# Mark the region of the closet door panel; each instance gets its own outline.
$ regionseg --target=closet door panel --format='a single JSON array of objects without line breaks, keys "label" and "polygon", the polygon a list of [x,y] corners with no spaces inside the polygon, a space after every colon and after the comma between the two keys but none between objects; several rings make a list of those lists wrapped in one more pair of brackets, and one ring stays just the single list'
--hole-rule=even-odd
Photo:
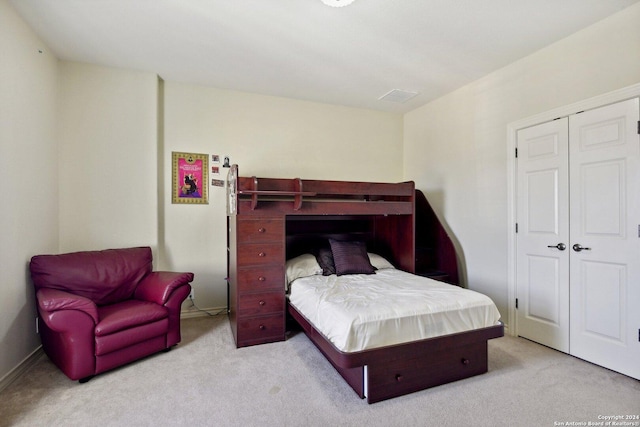
[{"label": "closet door panel", "polygon": [[613,238],[624,238],[626,221],[626,171],[624,158],[610,161],[602,161],[580,165],[581,171],[580,175],[579,192],[581,196],[580,207],[581,216],[578,220],[582,223],[580,237],[586,236],[600,237],[607,236]]},{"label": "closet door panel", "polygon": [[[585,316],[583,320],[583,334],[589,334],[596,339],[605,339],[615,344],[624,344],[625,337],[624,330],[627,316],[626,301],[626,289],[628,285],[626,278],[627,272],[625,266],[616,264],[586,261],[581,261],[580,266],[580,277],[583,281],[582,288],[583,301],[578,302],[584,309]],[[616,307],[620,309],[611,309]]]},{"label": "closet door panel", "polygon": [[637,131],[639,113],[638,98],[570,116],[569,122],[570,160],[570,231],[571,239],[570,284],[570,354],[640,379],[640,311],[636,308],[640,297],[640,202],[640,138]]},{"label": "closet door panel", "polygon": [[517,278],[516,289],[518,301],[517,320],[518,335],[565,352],[569,351],[569,275],[568,176],[568,120],[565,118],[518,131],[517,185],[518,193],[517,215],[518,229],[516,245],[517,255]]}]

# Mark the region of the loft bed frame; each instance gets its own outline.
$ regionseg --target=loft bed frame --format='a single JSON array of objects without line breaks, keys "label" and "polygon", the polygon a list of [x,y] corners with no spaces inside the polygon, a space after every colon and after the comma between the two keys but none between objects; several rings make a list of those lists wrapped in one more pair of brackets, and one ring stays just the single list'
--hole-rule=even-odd
[{"label": "loft bed frame", "polygon": [[414,236],[415,189],[413,181],[396,184],[359,182],[245,177],[239,177],[237,165],[232,165],[228,177],[228,214],[250,217],[280,216],[286,219],[286,242],[287,258],[295,257],[295,252],[305,251],[305,245],[313,244],[320,238],[329,236],[351,239],[359,233],[366,233],[370,249],[389,257],[393,264],[406,271],[415,272],[415,240],[406,236]]},{"label": "loft bed frame", "polygon": [[[238,177],[237,165],[233,165],[228,176],[228,215],[242,215],[252,217],[283,217],[285,221],[285,251],[287,259],[312,251],[329,238],[366,241],[368,250],[379,254],[390,260],[398,268],[415,274],[416,267],[415,224],[416,191],[413,181],[394,184],[357,182],[245,177]],[[487,352],[489,339],[504,336],[503,324],[486,328],[363,351],[348,353],[340,351],[301,314],[292,306],[287,303],[287,312],[301,327],[303,331],[357,394],[372,403],[484,373],[488,370]]]}]

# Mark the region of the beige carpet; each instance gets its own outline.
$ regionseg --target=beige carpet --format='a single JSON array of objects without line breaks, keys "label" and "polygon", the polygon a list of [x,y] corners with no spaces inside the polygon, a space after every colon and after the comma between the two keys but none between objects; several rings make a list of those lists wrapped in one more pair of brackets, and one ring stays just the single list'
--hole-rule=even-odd
[{"label": "beige carpet", "polygon": [[0,394],[0,426],[368,426],[555,426],[602,421],[603,416],[640,414],[640,382],[519,338],[507,337],[489,341],[489,372],[483,375],[371,405],[360,399],[333,369],[302,333],[293,333],[286,342],[235,349],[227,317],[183,319],[183,342],[169,352],[155,355],[135,363],[96,377],[86,384],[70,381],[44,357],[29,371]]}]

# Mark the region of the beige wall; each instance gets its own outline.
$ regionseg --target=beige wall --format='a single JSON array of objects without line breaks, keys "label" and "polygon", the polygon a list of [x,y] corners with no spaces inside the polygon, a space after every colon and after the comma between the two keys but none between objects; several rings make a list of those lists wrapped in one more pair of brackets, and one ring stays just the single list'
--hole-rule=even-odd
[{"label": "beige wall", "polygon": [[435,101],[405,115],[404,128],[404,177],[416,181],[416,186],[424,191],[457,240],[465,264],[469,287],[493,297],[505,319],[507,313],[507,236],[509,226],[507,222],[507,155],[507,127],[508,123],[640,82],[640,3]]},{"label": "beige wall", "polygon": [[[209,186],[209,205],[191,205],[171,204],[171,151],[228,155],[233,163],[238,163],[241,176],[261,176],[290,178],[389,181],[400,181],[402,176],[402,116],[393,114],[189,85],[165,82],[164,89],[164,181],[163,228],[167,267],[194,271],[195,302],[200,307],[217,308],[226,306],[226,194],[224,188]],[[220,168],[221,174],[215,178],[225,180],[227,169]]]},{"label": "beige wall", "polygon": [[60,62],[60,94],[58,106],[60,197],[60,252],[133,246],[151,246],[156,249],[158,241],[158,151],[157,144],[158,122],[158,83],[156,74],[116,69],[70,62]]},{"label": "beige wall", "polygon": [[0,270],[0,381],[41,344],[35,329],[36,314],[33,289],[28,275],[28,262],[33,254],[57,252],[58,247],[58,184],[57,147],[55,137],[55,116],[57,61],[48,48],[18,16],[13,8],[4,0],[0,0],[0,181]]}]

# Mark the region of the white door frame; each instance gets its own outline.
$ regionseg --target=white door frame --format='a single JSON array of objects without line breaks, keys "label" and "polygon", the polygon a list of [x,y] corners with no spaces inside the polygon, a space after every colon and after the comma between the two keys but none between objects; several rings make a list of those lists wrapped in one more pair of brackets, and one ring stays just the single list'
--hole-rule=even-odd
[{"label": "white door frame", "polygon": [[507,127],[507,220],[508,251],[507,270],[508,285],[507,290],[507,297],[508,309],[506,330],[509,335],[516,336],[518,332],[517,327],[515,307],[516,289],[516,238],[515,234],[516,214],[516,166],[515,151],[517,139],[517,130],[532,126],[577,113],[615,103],[640,96],[640,83],[624,88],[572,104],[509,123]]}]

